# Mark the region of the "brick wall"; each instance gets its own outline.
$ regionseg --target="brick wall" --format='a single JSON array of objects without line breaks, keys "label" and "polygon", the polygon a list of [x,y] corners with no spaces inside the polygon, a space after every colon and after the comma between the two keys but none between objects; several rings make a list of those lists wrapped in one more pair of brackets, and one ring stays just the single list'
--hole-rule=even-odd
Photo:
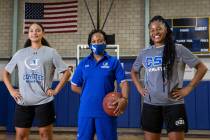
[{"label": "brick wall", "polygon": [[[116,39],[116,44],[120,44],[120,55],[124,56],[125,55],[127,56],[136,55],[140,47],[144,46],[144,36],[143,32],[144,28],[144,6],[142,1],[136,0],[115,0],[114,4],[105,26],[104,30],[107,34],[111,34],[115,33]],[[47,39],[53,47],[57,49],[59,53],[63,56],[67,56],[76,57],[76,44],[86,44],[87,42],[88,33],[93,29],[93,27],[87,11],[83,0],[79,0],[78,21],[78,32],[74,33],[45,34]],[[23,35],[22,31],[23,27],[24,1],[19,1],[19,26],[18,24],[19,30],[19,42],[18,47],[21,49],[27,37],[27,35]],[[111,1],[109,0],[108,1],[102,0],[101,3],[101,16],[100,21],[102,26],[104,20],[109,8]],[[87,0],[90,11],[94,19],[96,25],[96,0]],[[37,2],[37,0],[27,0],[27,2]],[[54,2],[57,0],[47,0],[50,2]]]},{"label": "brick wall", "polygon": [[[139,49],[144,47],[144,0],[115,0],[113,7],[104,29],[109,35],[115,33],[116,39],[116,44],[120,44],[120,56],[137,56]],[[47,34],[46,35],[47,39],[53,47],[57,49],[59,53],[63,56],[67,56],[76,57],[76,44],[86,44],[88,34],[91,30],[93,28],[87,11],[83,0],[79,0],[78,21],[78,32],[74,33]],[[193,17],[197,16],[201,17],[210,15],[210,1],[208,0],[196,1],[198,0],[172,0],[150,0],[150,13],[151,17],[158,14],[164,16],[165,18],[184,17]],[[11,55],[12,32],[13,2],[12,0],[0,0],[0,19],[1,31],[0,42],[0,57],[10,57]],[[19,10],[18,25],[18,48],[22,48],[27,36],[23,34],[22,30],[23,30],[24,1],[24,0],[20,0],[18,6]],[[101,24],[103,23],[104,19],[109,7],[111,0],[101,0]],[[94,18],[96,24],[96,0],[87,0],[91,12]],[[25,0],[27,2],[44,2],[41,0]],[[59,0],[43,0],[45,1],[54,2]]]},{"label": "brick wall", "polygon": [[0,58],[2,58],[7,57],[11,55],[12,41],[12,22],[13,6],[13,1],[11,0],[1,0],[0,3]]}]

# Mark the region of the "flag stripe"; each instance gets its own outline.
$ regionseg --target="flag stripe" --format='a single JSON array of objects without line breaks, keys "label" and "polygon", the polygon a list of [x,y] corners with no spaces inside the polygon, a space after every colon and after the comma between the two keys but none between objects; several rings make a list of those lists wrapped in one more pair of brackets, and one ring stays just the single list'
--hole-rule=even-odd
[{"label": "flag stripe", "polygon": [[[45,33],[68,33],[77,32],[76,28],[75,30],[67,30],[57,31],[59,30],[53,31],[45,31]],[[28,34],[28,31],[24,31],[24,34]]]},{"label": "flag stripe", "polygon": [[77,11],[77,8],[70,8],[72,9],[68,8],[70,9],[60,9],[48,10],[44,9],[44,12],[56,12],[69,11],[67,10],[72,11]]},{"label": "flag stripe", "polygon": [[25,20],[25,23],[31,22],[29,23],[34,22],[47,22],[45,23],[52,22],[61,22],[66,23],[66,21],[71,21],[69,20],[73,21],[71,20],[75,21],[76,24],[77,18],[68,18],[62,19],[62,21],[58,18],[53,18],[49,20],[42,19],[38,20],[39,19],[27,20],[29,19]]},{"label": "flag stripe", "polygon": [[73,6],[69,6],[57,7],[53,7],[47,8],[46,6],[45,10],[53,10],[66,9],[73,8],[77,8],[77,5]]},{"label": "flag stripe", "polygon": [[[78,26],[76,25],[71,25],[67,26],[58,26],[54,27],[56,26],[51,27],[47,27],[45,28],[50,29],[63,28],[76,28]],[[26,27],[27,30],[29,27]]]},{"label": "flag stripe", "polygon": [[[58,31],[60,32],[65,31],[77,31],[77,28],[70,28],[72,29],[66,28],[61,28],[63,29],[59,28],[57,29],[47,29],[46,28],[45,33],[49,33],[50,31],[50,33]],[[23,31],[26,33],[28,33],[28,30]]]},{"label": "flag stripe", "polygon": [[71,4],[78,3],[78,1],[76,0],[75,1],[63,2],[59,2],[49,3],[45,3],[45,5],[58,5],[67,4]]},{"label": "flag stripe", "polygon": [[71,15],[69,16],[61,16],[57,17],[59,16],[55,17],[45,17],[45,19],[64,19],[62,20],[66,19],[70,19],[77,18],[77,15]]},{"label": "flag stripe", "polygon": [[76,13],[78,11],[76,10],[64,10],[66,11],[56,12],[58,11],[54,12],[55,11],[51,12],[44,12],[45,15],[55,14],[59,14],[72,13]]},{"label": "flag stripe", "polygon": [[[58,31],[60,32],[65,31],[77,31],[77,28],[69,28],[71,29],[67,28],[56,28],[58,29],[49,28],[51,29],[45,28],[45,33],[50,33]],[[28,30],[23,31],[26,33],[28,33]]]},{"label": "flag stripe", "polygon": [[59,5],[44,5],[46,9],[47,8],[57,8],[71,6],[78,6],[78,4],[76,2],[75,4],[71,4]]},{"label": "flag stripe", "polygon": [[56,18],[62,16],[71,16],[77,14],[75,13],[65,13],[63,14],[53,14],[55,15],[52,14],[48,15],[44,15],[44,18],[52,17],[53,19],[53,17]]},{"label": "flag stripe", "polygon": [[[55,27],[62,26],[73,26],[73,24],[76,28],[77,25],[74,23],[65,23],[61,24],[53,25],[48,24],[44,25],[46,29],[47,28],[50,27],[54,27],[57,26]],[[31,24],[26,24],[25,26],[26,30],[30,25]]]},{"label": "flag stripe", "polygon": [[48,31],[45,33],[64,33],[73,32],[77,32],[76,28],[75,30],[67,30],[57,31],[59,30],[53,31]]},{"label": "flag stripe", "polygon": [[[62,21],[43,21],[45,22],[40,22],[38,23],[45,24],[59,24],[64,22]],[[77,20],[66,20],[65,23],[70,23],[77,22]],[[24,23],[29,24],[34,23],[32,22],[26,22]]]},{"label": "flag stripe", "polygon": [[62,31],[48,31],[45,33],[64,33],[73,32],[77,32],[77,30],[64,30]]},{"label": "flag stripe", "polygon": [[43,3],[25,3],[25,12],[24,29],[24,33],[27,33],[30,25],[31,24],[35,22],[41,23],[45,29],[45,32],[48,33],[60,33],[73,32],[77,32],[77,28],[78,14],[77,15],[78,9],[78,0],[71,0],[67,2],[63,2]]}]

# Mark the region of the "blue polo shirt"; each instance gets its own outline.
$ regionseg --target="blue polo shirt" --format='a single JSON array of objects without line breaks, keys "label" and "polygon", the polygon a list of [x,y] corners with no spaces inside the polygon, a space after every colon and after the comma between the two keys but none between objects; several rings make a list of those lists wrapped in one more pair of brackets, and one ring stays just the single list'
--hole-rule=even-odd
[{"label": "blue polo shirt", "polygon": [[107,116],[103,109],[102,103],[103,101],[104,96],[108,93],[112,91],[114,91],[114,82],[116,79],[118,84],[125,80],[125,73],[121,65],[119,60],[115,57],[113,57],[105,53],[104,57],[99,61],[97,62],[94,58],[92,54],[91,54],[82,60],[76,69],[71,81],[71,84],[73,84],[79,87],[82,87],[82,91],[80,99],[80,105],[79,116],[82,117],[98,117]]}]

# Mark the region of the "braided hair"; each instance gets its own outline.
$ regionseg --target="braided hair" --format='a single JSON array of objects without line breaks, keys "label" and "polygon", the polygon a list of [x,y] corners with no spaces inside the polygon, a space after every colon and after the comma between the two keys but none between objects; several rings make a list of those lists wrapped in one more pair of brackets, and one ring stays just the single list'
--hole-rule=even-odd
[{"label": "braided hair", "polygon": [[[165,79],[167,79],[169,81],[172,76],[173,67],[176,55],[176,51],[175,46],[173,39],[172,31],[169,26],[165,19],[161,16],[157,15],[158,16],[154,16],[150,21],[149,26],[150,28],[151,23],[155,21],[158,21],[164,24],[167,30],[167,31],[164,41],[165,46],[164,47],[162,59],[162,74],[163,84],[165,83]],[[150,45],[154,45],[154,43],[150,37]]]}]

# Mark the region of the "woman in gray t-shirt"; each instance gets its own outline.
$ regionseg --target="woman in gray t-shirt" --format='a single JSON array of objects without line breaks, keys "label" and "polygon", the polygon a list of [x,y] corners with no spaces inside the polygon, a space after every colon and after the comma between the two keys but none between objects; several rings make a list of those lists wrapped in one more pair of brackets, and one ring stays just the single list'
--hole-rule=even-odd
[{"label": "woman in gray t-shirt", "polygon": [[[11,95],[16,102],[15,119],[16,139],[20,140],[28,140],[29,136],[30,127],[32,126],[33,119],[36,118],[37,125],[39,128],[39,132],[41,139],[52,139],[52,124],[55,119],[55,114],[53,100],[53,96],[57,94],[68,80],[70,76],[70,72],[67,65],[63,62],[60,56],[55,49],[49,47],[49,43],[45,40],[44,35],[44,29],[42,25],[38,23],[34,23],[29,26],[28,39],[25,44],[23,49],[16,52],[8,64],[7,64],[3,73],[3,78],[4,82],[8,89]],[[9,79],[11,74],[15,68],[16,66],[18,69],[19,85],[19,89],[14,89]],[[59,72],[64,74],[55,89],[51,89],[51,85],[53,80],[55,69]]]},{"label": "woman in gray t-shirt", "polygon": [[[184,132],[188,132],[188,127],[183,98],[188,95],[203,77],[207,71],[206,66],[194,55],[186,48],[182,45],[174,44],[172,37],[172,32],[169,26],[165,20],[160,16],[154,16],[150,21],[149,25],[150,41],[150,45],[141,51],[134,63],[131,72],[131,76],[134,83],[137,88],[138,92],[144,97],[144,101],[142,113],[142,129],[144,130],[144,134],[145,140],[156,140],[160,139],[161,130],[164,122],[165,124],[169,139],[184,140]],[[183,78],[184,74],[185,64],[191,67],[194,67],[197,71],[192,79],[189,84],[185,87],[183,87]],[[145,69],[144,82],[144,87],[138,80],[139,74],[138,74],[142,67]]]}]

